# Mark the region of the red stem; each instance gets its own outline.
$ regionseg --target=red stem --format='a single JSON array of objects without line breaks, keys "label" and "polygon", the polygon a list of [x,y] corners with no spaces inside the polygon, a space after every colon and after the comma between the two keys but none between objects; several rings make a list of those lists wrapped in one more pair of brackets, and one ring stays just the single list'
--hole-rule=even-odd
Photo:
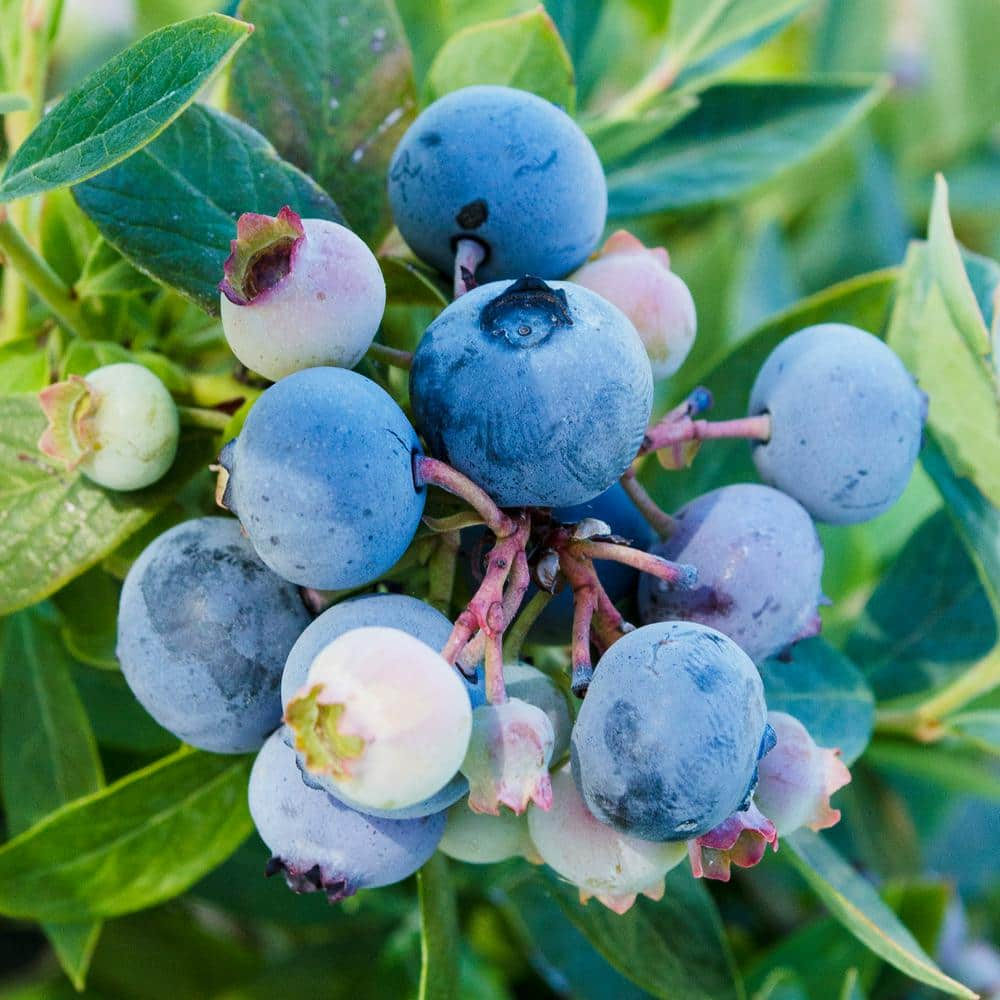
[{"label": "red stem", "polygon": [[648,430],[640,450],[640,455],[688,442],[715,439],[744,439],[768,441],[771,431],[771,421],[768,413],[727,421],[694,420],[687,416],[676,419],[669,415]]},{"label": "red stem", "polygon": [[697,581],[697,569],[689,564],[676,563],[633,547],[607,542],[587,540],[570,543],[574,549],[592,559],[615,561],[629,566],[685,589],[693,588]]},{"label": "red stem", "polygon": [[486,525],[499,540],[513,535],[517,529],[517,523],[502,511],[483,489],[463,474],[446,463],[425,455],[418,455],[413,460],[414,481],[417,486],[434,485],[464,500],[479,513]]},{"label": "red stem", "polygon": [[468,291],[477,286],[475,275],[477,269],[484,259],[486,254],[485,248],[476,240],[464,238],[457,241],[456,248],[453,289],[455,299],[459,298]]},{"label": "red stem", "polygon": [[676,524],[673,518],[661,508],[638,480],[634,469],[630,467],[621,477],[620,482],[622,487],[640,513],[661,539],[667,539],[676,529]]}]

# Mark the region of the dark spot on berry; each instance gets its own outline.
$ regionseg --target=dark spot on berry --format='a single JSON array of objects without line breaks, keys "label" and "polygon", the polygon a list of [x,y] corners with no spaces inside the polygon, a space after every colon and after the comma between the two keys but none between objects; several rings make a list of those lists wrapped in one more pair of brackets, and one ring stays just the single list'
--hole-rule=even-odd
[{"label": "dark spot on berry", "polygon": [[462,207],[456,215],[455,219],[458,226],[465,230],[476,229],[487,221],[489,213],[486,201],[482,199],[477,199]]}]

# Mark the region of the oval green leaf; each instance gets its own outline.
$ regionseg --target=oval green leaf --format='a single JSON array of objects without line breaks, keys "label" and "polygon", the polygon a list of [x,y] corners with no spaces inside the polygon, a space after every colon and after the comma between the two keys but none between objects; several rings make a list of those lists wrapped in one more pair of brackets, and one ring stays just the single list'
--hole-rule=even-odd
[{"label": "oval green leaf", "polygon": [[200,89],[234,53],[253,29],[250,25],[219,14],[208,14],[159,29],[125,50],[78,84],[40,123],[15,152],[0,181],[0,203],[79,182],[113,166],[150,142],[184,110]]},{"label": "oval green leaf", "polygon": [[975,993],[942,972],[869,883],[860,875],[821,837],[804,828],[782,839],[782,843],[795,867],[820,899],[840,922],[865,945],[892,965],[909,976],[953,996],[975,1000]]},{"label": "oval green leaf", "polygon": [[554,23],[542,6],[512,17],[479,23],[460,31],[449,39],[439,51],[430,69],[425,87],[428,104],[452,91],[471,85],[490,84],[509,86],[528,91],[559,105],[572,115],[575,103],[574,71],[570,57]]},{"label": "oval green leaf", "polygon": [[609,216],[620,218],[713,205],[738,199],[800,164],[834,142],[873,108],[886,90],[882,81],[867,78],[838,81],[805,81],[717,84],[699,95],[699,105],[668,132],[616,164],[608,174]]},{"label": "oval green leaf", "polygon": [[219,283],[238,217],[246,211],[274,215],[287,204],[304,217],[344,221],[337,207],[315,182],[278,156],[273,147],[255,130],[219,110],[195,103],[153,143],[114,168],[74,188],[75,199],[93,221],[106,241],[141,271],[178,290],[212,313],[219,313]]},{"label": "oval green leaf", "polygon": [[391,227],[386,178],[391,153],[415,114],[416,99],[409,48],[393,4],[382,0],[243,0],[239,13],[257,26],[254,37],[233,62],[228,98],[230,110],[271,139],[281,155],[311,175],[337,201],[351,225],[369,244],[376,245]]},{"label": "oval green leaf", "polygon": [[770,658],[761,665],[768,708],[793,715],[806,727],[819,746],[841,749],[844,762],[849,765],[861,755],[870,740],[874,722],[874,696],[864,678],[852,661],[822,639],[816,638],[800,642],[793,646],[787,659]]},{"label": "oval green leaf", "polygon": [[115,916],[148,907],[178,895],[227,858],[253,829],[245,799],[250,760],[182,749],[90,796],[71,802],[0,848],[0,911],[5,915],[52,921]]},{"label": "oval green leaf", "polygon": [[36,446],[46,422],[35,395],[0,396],[0,605],[2,615],[41,600],[104,558],[173,499],[182,484],[211,462],[218,448],[215,436],[201,429],[183,429],[178,455],[170,472],[157,484],[128,494],[105,490],[76,473],[69,473],[45,459]]}]

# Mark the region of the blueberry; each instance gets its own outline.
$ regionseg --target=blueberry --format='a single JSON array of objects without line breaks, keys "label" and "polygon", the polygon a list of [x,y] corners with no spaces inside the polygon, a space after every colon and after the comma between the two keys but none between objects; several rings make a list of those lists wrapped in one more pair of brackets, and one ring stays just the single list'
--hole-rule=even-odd
[{"label": "blueberry", "polygon": [[416,351],[409,382],[416,423],[432,454],[452,464],[484,488],[500,506],[566,506],[588,502],[611,486],[634,459],[645,433],[652,402],[652,376],[646,352],[633,326],[618,309],[585,288],[563,282],[545,283],[532,277],[512,282],[479,286],[447,307],[428,328]]},{"label": "blueberry", "polygon": [[639,608],[642,624],[679,619],[700,622],[728,635],[757,663],[786,647],[809,630],[817,614],[824,552],[812,521],[804,509],[787,494],[763,485],[741,484],[719,488],[690,502],[675,515],[676,531],[668,540],[650,550],[666,559],[697,565],[699,581],[695,590],[683,591],[645,574],[639,581]]},{"label": "blueberry", "polygon": [[448,856],[467,863],[478,864],[496,863],[515,857],[523,857],[533,861],[538,860],[529,836],[526,817],[502,810],[498,815],[474,812],[464,800],[456,803],[448,810],[445,831],[438,848]]},{"label": "blueberry", "polygon": [[296,588],[277,577],[258,558],[231,518],[203,518],[176,525],[147,546],[129,572],[122,590],[119,613],[117,653],[125,680],[141,704],[162,726],[187,743],[212,752],[239,753],[257,749],[281,721],[280,678],[287,653],[310,619]]},{"label": "blueberry", "polygon": [[551,757],[554,762],[560,760],[569,748],[569,741],[572,724],[572,716],[566,694],[552,678],[535,667],[521,663],[505,664],[503,669],[506,693],[510,699],[519,699],[542,710],[548,717],[553,729],[554,740]]},{"label": "blueberry", "polygon": [[653,841],[689,840],[711,830],[739,809],[753,780],[767,717],[762,683],[753,663],[733,641],[711,628],[686,621],[651,624],[623,636],[600,660],[573,729],[571,748],[572,773],[590,811],[602,822],[631,835]]},{"label": "blueberry", "polygon": [[387,885],[403,880],[423,865],[432,855],[442,835],[445,823],[445,814],[407,820],[380,819],[363,814],[302,783],[293,753],[279,732],[272,735],[255,760],[249,784],[249,808],[257,830],[273,855],[267,870],[270,875],[282,871],[290,888],[297,892],[324,891],[332,902],[352,895],[360,889]]},{"label": "blueberry", "polygon": [[119,491],[131,491],[149,486],[164,476],[173,463],[179,441],[179,420],[176,405],[162,381],[148,369],[136,363],[116,363],[93,370],[84,378],[72,376],[66,381],[50,385],[38,395],[49,425],[39,441],[39,450],[102,486]]},{"label": "blueberry", "polygon": [[607,189],[601,164],[588,138],[566,113],[543,99],[520,90],[498,86],[473,86],[450,93],[432,104],[411,125],[396,150],[389,168],[389,196],[396,223],[413,252],[449,275],[452,271],[457,240],[469,236],[485,246],[487,255],[478,272],[481,280],[493,281],[529,273],[559,279],[578,266],[594,251],[603,231],[607,207]]},{"label": "blueberry", "polygon": [[386,297],[384,280],[376,258],[361,239],[345,227],[323,219],[302,219],[286,206],[276,218],[254,214],[240,216],[237,237],[226,265],[220,301],[223,330],[234,355],[246,366],[274,381],[300,369],[322,365],[352,368],[367,351],[381,323]]},{"label": "blueberry", "polygon": [[771,439],[753,446],[753,458],[763,480],[797,499],[815,519],[841,525],[866,521],[884,512],[897,500],[908,483],[920,446],[927,401],[897,356],[881,340],[857,328],[840,324],[824,324],[805,328],[778,344],[759,371],[751,393],[749,410],[752,415],[767,413],[771,416]]},{"label": "blueberry", "polygon": [[305,370],[286,377],[265,391],[253,407],[237,440],[226,446],[219,460],[229,473],[224,502],[238,516],[260,558],[282,577],[300,585],[322,589],[361,587],[390,569],[411,543],[423,511],[426,491],[413,485],[412,458],[420,449],[415,433],[396,403],[377,384],[350,370],[324,367]]},{"label": "blueberry", "polygon": [[[380,594],[361,597],[334,605],[318,617],[302,634],[288,656],[281,682],[282,703],[285,707],[304,685],[312,660],[331,642],[351,629],[374,626],[383,626],[403,630],[435,649],[442,649],[450,634],[452,626],[445,616],[429,605],[413,597],[394,594]],[[439,792],[411,806],[393,810],[382,810],[367,808],[368,814],[396,818],[411,818],[439,812],[458,800],[468,792],[468,780],[459,772]],[[321,775],[313,775],[303,768],[303,779],[311,786],[321,788],[352,807],[361,807],[329,779]],[[482,679],[469,681],[463,678],[472,709],[485,703],[485,691]]]}]

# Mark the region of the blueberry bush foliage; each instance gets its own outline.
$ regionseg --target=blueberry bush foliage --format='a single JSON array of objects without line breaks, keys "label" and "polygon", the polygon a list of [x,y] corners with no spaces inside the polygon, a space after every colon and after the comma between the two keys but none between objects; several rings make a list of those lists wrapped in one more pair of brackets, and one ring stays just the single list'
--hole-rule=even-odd
[{"label": "blueberry bush foliage", "polygon": [[[0,998],[333,996],[338,997],[813,998],[1000,995],[1000,426],[996,343],[1000,326],[999,16],[995,0],[545,0],[248,0],[216,7],[198,0],[0,0],[0,667],[0,795]],[[714,421],[744,417],[756,371],[782,339],[814,323],[846,323],[882,337],[931,400],[919,460],[901,500],[872,522],[818,526],[824,552],[822,633],[758,664],[769,709],[797,718],[821,747],[838,747],[853,779],[833,798],[842,820],[819,833],[802,827],[729,882],[693,878],[686,858],[668,874],[662,899],[641,898],[617,914],[546,867],[518,857],[487,865],[464,864],[461,821],[414,877],[328,905],[322,893],[297,896],[263,873],[268,857],[246,805],[252,754],[218,754],[188,747],[152,720],[125,682],[115,651],[121,581],[144,549],[178,523],[218,512],[212,467],[269,383],[236,361],[222,333],[218,287],[240,215],[291,208],[303,218],[346,223],[377,256],[388,294],[376,344],[355,368],[412,413],[403,362],[453,295],[447,280],[411,254],[394,225],[386,179],[394,150],[418,112],[471,84],[500,84],[538,95],[571,113],[597,151],[608,183],[608,226],[667,249],[697,308],[697,338],[684,364],[655,383],[654,420],[708,386]],[[45,387],[120,361],[144,365],[168,388],[182,415],[177,453],[165,476],[137,491],[115,493],[40,453]],[[456,619],[468,598],[463,505],[432,490],[422,527],[401,559],[375,581],[324,602],[377,591],[414,595]],[[723,485],[758,481],[746,441],[713,440],[671,462],[648,455],[635,468],[643,489],[667,512]],[[528,635],[522,656],[569,691],[569,636],[552,646]],[[503,400],[500,379],[479,390]]]}]

